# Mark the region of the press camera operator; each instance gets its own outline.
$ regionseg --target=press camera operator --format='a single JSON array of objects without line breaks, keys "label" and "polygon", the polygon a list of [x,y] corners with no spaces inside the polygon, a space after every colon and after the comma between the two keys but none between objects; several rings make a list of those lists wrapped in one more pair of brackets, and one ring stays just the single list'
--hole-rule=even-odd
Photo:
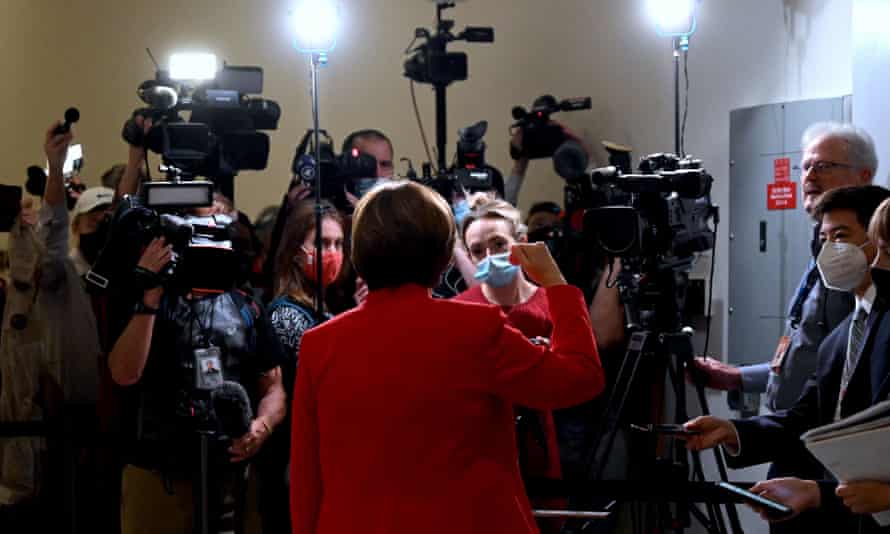
[{"label": "press camera operator", "polygon": [[[199,432],[219,425],[217,410],[205,410],[209,402],[205,390],[197,391],[196,383],[224,381],[239,384],[246,390],[255,417],[249,422],[249,430],[239,437],[211,431],[208,448],[209,532],[237,531],[243,505],[246,462],[256,454],[285,415],[286,405],[281,376],[282,349],[265,313],[247,295],[235,289],[212,291],[194,289],[174,292],[160,283],[159,272],[171,261],[173,250],[162,238],[154,238],[144,250],[129,285],[133,299],[119,295],[111,308],[131,314],[110,352],[108,364],[113,381],[122,387],[123,454],[126,465],[123,476],[121,511],[122,532],[192,532],[195,484],[199,462]],[[118,194],[133,193],[145,152],[131,145],[128,166]]]}]

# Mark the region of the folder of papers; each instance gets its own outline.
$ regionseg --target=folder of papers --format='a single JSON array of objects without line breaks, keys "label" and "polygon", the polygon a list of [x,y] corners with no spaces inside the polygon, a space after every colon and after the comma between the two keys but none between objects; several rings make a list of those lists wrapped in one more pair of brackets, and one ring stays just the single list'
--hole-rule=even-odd
[{"label": "folder of papers", "polygon": [[[833,423],[810,430],[801,436],[806,448],[840,481],[851,481],[870,480],[890,483],[890,464],[887,460],[890,456],[890,401],[884,401],[868,409]],[[890,510],[872,515],[881,526],[890,525]]]}]

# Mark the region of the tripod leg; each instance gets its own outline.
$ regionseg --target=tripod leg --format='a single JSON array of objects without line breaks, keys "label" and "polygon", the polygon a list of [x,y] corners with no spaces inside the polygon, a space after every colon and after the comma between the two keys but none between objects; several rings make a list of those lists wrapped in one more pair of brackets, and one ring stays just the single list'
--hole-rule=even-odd
[{"label": "tripod leg", "polygon": [[[743,532],[736,507],[731,503],[726,503],[726,512],[730,522],[731,532],[734,534],[742,534]],[[707,399],[705,393],[703,384],[696,380],[695,387],[701,411],[703,415],[710,415]],[[722,454],[722,450],[718,447],[713,449],[714,454],[720,478],[723,482],[728,480],[725,462]]]}]

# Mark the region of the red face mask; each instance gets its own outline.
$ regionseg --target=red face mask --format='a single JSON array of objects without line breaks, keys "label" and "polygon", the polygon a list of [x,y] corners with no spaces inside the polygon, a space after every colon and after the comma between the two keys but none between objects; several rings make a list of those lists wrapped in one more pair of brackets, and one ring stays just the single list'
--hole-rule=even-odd
[{"label": "red face mask", "polygon": [[[322,285],[326,287],[333,283],[337,277],[341,269],[343,261],[343,254],[341,250],[323,250],[322,257],[323,276]],[[303,267],[303,271],[309,281],[317,283],[317,268],[315,260],[316,249],[304,250],[306,257]]]}]

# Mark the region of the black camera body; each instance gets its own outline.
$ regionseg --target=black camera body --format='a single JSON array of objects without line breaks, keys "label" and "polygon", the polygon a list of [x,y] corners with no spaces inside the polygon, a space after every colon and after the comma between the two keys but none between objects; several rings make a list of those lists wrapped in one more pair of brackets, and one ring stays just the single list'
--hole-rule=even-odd
[{"label": "black camera body", "polygon": [[591,109],[592,101],[590,97],[568,99],[559,101],[552,95],[543,95],[535,100],[530,110],[517,106],[512,109],[512,116],[516,122],[511,127],[522,129],[522,150],[518,150],[511,144],[511,156],[514,160],[522,158],[537,159],[552,157],[555,153],[567,140],[563,130],[559,125],[551,123],[550,118],[552,114],[561,111],[574,111]]},{"label": "black camera body", "polygon": [[298,181],[314,189],[316,185],[316,173],[321,170],[321,197],[329,201],[340,210],[346,212],[351,211],[351,204],[346,200],[345,191],[360,197],[358,180],[365,178],[375,178],[377,173],[377,160],[373,156],[361,152],[355,148],[340,154],[335,153],[333,140],[325,130],[320,130],[321,141],[319,146],[320,164],[315,161],[315,157],[310,142],[314,130],[308,130],[296,148],[291,168],[293,174]]},{"label": "black camera body", "polygon": [[591,187],[602,195],[599,206],[586,210],[584,217],[584,230],[594,243],[610,255],[628,259],[648,255],[656,255],[681,259],[713,248],[713,234],[707,224],[714,212],[709,198],[713,179],[701,166],[701,161],[662,153],[643,157],[639,167],[641,174],[623,174],[615,167],[595,168],[590,174]]},{"label": "black camera body", "polygon": [[488,122],[483,120],[472,125],[458,130],[458,138],[455,158],[457,163],[445,172],[434,175],[430,164],[423,164],[423,174],[419,181],[435,190],[449,202],[455,193],[487,191],[500,188],[503,194],[503,178],[497,169],[487,164],[485,154],[487,146],[483,139],[487,131]]},{"label": "black camera body", "polygon": [[[171,79],[166,71],[158,70],[155,79],[143,82],[136,93],[148,106],[134,111],[133,116],[124,126],[122,136],[130,145],[143,146],[162,156],[165,164],[176,169],[185,177],[204,176],[212,179],[235,176],[241,170],[261,170],[266,168],[269,152],[269,136],[260,130],[275,130],[281,113],[279,105],[274,101],[248,96],[262,92],[263,73],[260,67],[239,67],[227,65],[211,80],[194,87]],[[137,115],[152,119],[154,127],[145,135],[134,120]],[[191,112],[187,122],[181,112]]]},{"label": "black camera body", "polygon": [[[170,292],[180,294],[193,289],[200,289],[224,291],[234,287],[240,273],[238,261],[232,245],[233,220],[227,215],[195,216],[179,211],[160,211],[147,205],[138,197],[126,196],[120,202],[113,216],[109,239],[86,277],[92,291],[143,289],[161,285]],[[163,238],[165,243],[172,247],[173,254],[170,262],[154,275],[135,268],[146,246],[155,238]]]},{"label": "black camera body", "polygon": [[462,52],[446,52],[447,43],[455,41],[490,43],[494,41],[494,30],[490,27],[466,27],[464,31],[457,35],[452,33],[455,24],[453,20],[442,19],[442,11],[455,5],[451,3],[440,3],[437,7],[437,27],[435,35],[425,28],[415,28],[414,40],[421,39],[426,41],[413,49],[409,48],[407,52],[413,54],[404,62],[404,76],[416,82],[445,87],[455,81],[463,81],[468,79],[468,65],[467,54]]}]

